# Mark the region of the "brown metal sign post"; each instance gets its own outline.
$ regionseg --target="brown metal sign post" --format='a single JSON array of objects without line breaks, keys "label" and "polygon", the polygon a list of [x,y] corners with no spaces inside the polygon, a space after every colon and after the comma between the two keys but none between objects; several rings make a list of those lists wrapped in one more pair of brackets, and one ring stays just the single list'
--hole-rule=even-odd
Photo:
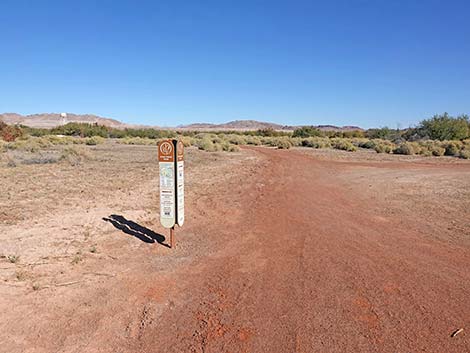
[{"label": "brown metal sign post", "polygon": [[164,228],[170,228],[170,247],[174,249],[175,243],[175,223],[182,227],[184,220],[184,147],[182,141],[172,140],[163,140],[158,143],[158,154],[160,181],[160,222]]}]

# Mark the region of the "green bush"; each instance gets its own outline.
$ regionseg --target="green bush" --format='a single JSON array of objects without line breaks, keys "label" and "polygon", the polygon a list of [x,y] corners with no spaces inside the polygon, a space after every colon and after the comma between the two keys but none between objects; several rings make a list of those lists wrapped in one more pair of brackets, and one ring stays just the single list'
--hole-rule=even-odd
[{"label": "green bush", "polygon": [[464,115],[457,117],[449,116],[447,112],[441,115],[435,115],[430,119],[426,119],[420,122],[417,131],[421,138],[428,138],[434,140],[461,140],[470,137],[469,123],[470,124],[468,116]]},{"label": "green bush", "polygon": [[299,128],[295,130],[294,131],[292,136],[295,137],[307,138],[310,137],[317,137],[322,135],[321,131],[319,129],[312,127],[306,127]]},{"label": "green bush", "polygon": [[369,129],[365,132],[365,136],[370,139],[371,139],[394,140],[400,137],[400,131],[398,130],[391,129],[387,127],[382,127],[384,128],[377,128]]}]

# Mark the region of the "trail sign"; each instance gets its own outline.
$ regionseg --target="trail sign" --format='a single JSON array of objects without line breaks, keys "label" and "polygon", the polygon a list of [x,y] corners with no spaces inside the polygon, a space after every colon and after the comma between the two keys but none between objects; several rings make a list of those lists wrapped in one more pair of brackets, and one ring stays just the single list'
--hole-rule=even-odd
[{"label": "trail sign", "polygon": [[176,222],[180,227],[184,224],[184,145],[182,141],[178,141],[176,144],[176,176],[177,176],[176,180],[177,182],[176,187],[176,199],[177,209],[176,213],[177,217]]},{"label": "trail sign", "polygon": [[163,140],[158,143],[158,157],[159,163],[160,185],[160,221],[163,227],[168,228],[174,227],[176,220],[176,184],[175,161],[175,148],[172,140]]},{"label": "trail sign", "polygon": [[184,222],[184,146],[182,141],[174,140],[163,140],[158,143],[158,152],[160,183],[160,222],[166,228],[170,228],[170,247],[174,248],[174,228],[175,224],[182,226]]}]

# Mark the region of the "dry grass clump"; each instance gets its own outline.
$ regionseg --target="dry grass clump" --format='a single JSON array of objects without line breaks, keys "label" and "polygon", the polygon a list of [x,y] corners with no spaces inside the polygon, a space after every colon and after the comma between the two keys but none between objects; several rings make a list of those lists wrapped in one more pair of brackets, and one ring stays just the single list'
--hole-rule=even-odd
[{"label": "dry grass clump", "polygon": [[223,136],[225,141],[226,139],[230,144],[239,145],[247,145],[247,139],[243,136],[235,134],[230,134]]},{"label": "dry grass clump", "polygon": [[91,153],[86,147],[82,146],[69,146],[65,148],[64,148],[59,159],[61,161],[68,163],[73,166],[74,166],[78,165],[87,160],[88,160],[92,159],[92,155]]},{"label": "dry grass clump", "polygon": [[466,159],[470,159],[470,146],[467,146],[461,150],[460,151],[458,156],[461,158]]},{"label": "dry grass clump", "polygon": [[412,155],[417,153],[418,150],[414,144],[409,142],[404,142],[400,144],[393,150],[394,155],[395,154],[408,155]]},{"label": "dry grass clump", "polygon": [[189,136],[181,136],[180,138],[183,143],[184,147],[189,147],[195,144],[195,139]]},{"label": "dry grass clump", "polygon": [[330,140],[333,148],[336,149],[341,150],[348,151],[352,152],[357,151],[357,148],[350,140],[341,138],[335,138]]},{"label": "dry grass clump", "polygon": [[392,153],[395,148],[396,148],[396,145],[390,141],[384,140],[374,140],[373,143],[373,149],[378,153]]},{"label": "dry grass clump", "polygon": [[248,145],[255,145],[255,146],[263,144],[262,143],[261,138],[257,136],[246,136],[245,138],[247,146]]},{"label": "dry grass clump", "polygon": [[40,137],[26,137],[28,138],[17,139],[16,141],[7,143],[6,148],[12,150],[16,150],[30,152],[37,152],[40,150],[51,146],[51,143],[47,139]]},{"label": "dry grass clump", "polygon": [[288,149],[292,147],[293,146],[292,139],[288,138],[290,137],[265,137],[262,139],[262,143],[269,146],[276,147],[279,149]]},{"label": "dry grass clump", "polygon": [[442,144],[442,146],[445,150],[444,155],[449,156],[459,156],[460,151],[463,147],[464,146],[462,142],[458,141],[444,141]]},{"label": "dry grass clump", "polygon": [[308,137],[310,138],[305,138],[301,139],[301,146],[313,148],[318,149],[327,148],[331,148],[332,146],[329,138],[319,137]]},{"label": "dry grass clump", "polygon": [[159,140],[154,139],[138,137],[128,137],[124,138],[115,140],[118,144],[133,145],[157,145],[158,141]]},{"label": "dry grass clump", "polygon": [[98,136],[94,136],[85,139],[85,144],[88,145],[92,146],[100,144],[103,144],[106,140],[105,138]]},{"label": "dry grass clump", "polygon": [[7,146],[9,144],[1,139],[0,140],[0,153],[8,151],[7,150]]}]

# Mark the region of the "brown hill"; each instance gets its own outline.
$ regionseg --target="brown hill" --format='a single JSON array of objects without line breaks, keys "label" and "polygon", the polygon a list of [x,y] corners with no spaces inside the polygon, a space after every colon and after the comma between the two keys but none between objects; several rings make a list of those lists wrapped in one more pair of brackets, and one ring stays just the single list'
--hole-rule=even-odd
[{"label": "brown hill", "polygon": [[[15,113],[4,113],[0,115],[0,119],[9,124],[19,124],[31,127],[40,128],[52,128],[67,123],[72,122],[96,124],[117,128],[153,128],[170,130],[177,129],[175,130],[224,131],[237,130],[241,131],[265,129],[272,129],[280,131],[291,131],[303,126],[291,126],[253,120],[236,120],[221,124],[203,123],[197,123],[186,125],[180,125],[176,127],[164,127],[127,124],[114,119],[106,118],[90,114],[78,114],[68,113],[64,119],[59,113],[47,113],[27,115],[25,116]],[[312,125],[322,131],[340,131],[363,130],[359,127],[355,126],[342,126],[342,127],[331,125]]]},{"label": "brown hill", "polygon": [[[253,120],[236,120],[221,124],[203,123],[198,123],[178,126],[177,129],[184,130],[198,130],[202,131],[211,130],[247,130],[270,129],[288,131],[292,131],[303,126],[291,126]],[[362,128],[355,126],[345,126],[323,125],[313,125],[311,126],[323,131],[343,131],[362,130]]]},{"label": "brown hill", "polygon": [[92,124],[96,123],[100,125],[108,126],[118,128],[126,127],[126,124],[116,120],[89,114],[76,114],[68,113],[64,119],[59,113],[48,113],[28,115],[24,116],[16,113],[5,113],[0,115],[0,120],[2,120],[8,124],[19,124],[31,127],[40,128],[50,128],[71,122],[88,123]]}]

